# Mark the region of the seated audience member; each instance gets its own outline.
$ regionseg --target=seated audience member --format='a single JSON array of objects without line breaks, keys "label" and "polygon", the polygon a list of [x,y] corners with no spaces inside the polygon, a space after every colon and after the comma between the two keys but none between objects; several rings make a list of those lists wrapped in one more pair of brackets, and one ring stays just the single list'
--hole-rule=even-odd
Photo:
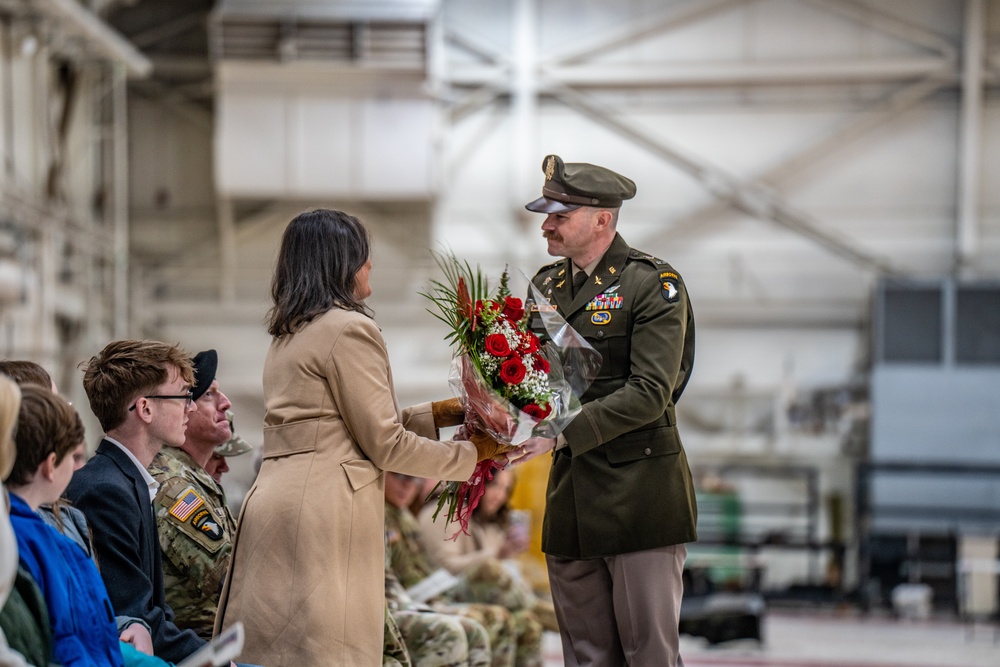
[{"label": "seated audience member", "polygon": [[484,493],[469,522],[468,533],[458,532],[458,524],[446,524],[441,515],[436,522],[433,517],[436,502],[427,503],[419,512],[420,540],[433,562],[438,563],[460,578],[461,583],[456,592],[458,598],[484,599],[516,609],[530,609],[546,630],[559,631],[552,602],[538,597],[517,573],[516,567],[508,568],[503,562],[525,551],[528,546],[528,526],[512,522],[508,502],[516,477],[511,469],[500,469],[486,483]]},{"label": "seated audience member", "polygon": [[189,391],[194,380],[190,357],[179,347],[156,341],[125,340],[112,342],[85,364],[84,387],[92,410],[106,433],[94,456],[74,475],[65,495],[83,512],[91,529],[104,583],[117,613],[141,619],[149,626],[155,655],[176,664],[206,644],[191,630],[180,630],[174,623],[173,612],[165,600],[160,549],[152,504],[158,486],[146,469],[165,443],[178,448],[184,441],[188,415],[194,408]]},{"label": "seated audience member", "polygon": [[516,567],[508,568],[501,565],[504,561],[524,552],[528,547],[528,526],[511,521],[511,510],[507,504],[516,478],[513,471],[505,469],[497,471],[488,482],[478,505],[473,511],[468,533],[460,532],[451,539],[458,529],[458,524],[445,525],[443,520],[434,521],[434,502],[422,507],[418,516],[421,542],[433,561],[442,565],[451,573],[462,578],[463,588],[459,587],[458,596],[475,599],[490,598],[494,594],[502,597],[498,602],[519,609],[529,609],[548,631],[558,632],[555,608],[550,600],[540,599],[519,575]]},{"label": "seated audience member", "polygon": [[465,573],[473,567],[492,560],[502,560],[511,558],[525,551],[528,546],[528,537],[525,531],[511,525],[508,501],[514,481],[514,473],[508,469],[497,470],[492,479],[486,482],[484,492],[470,520],[467,533],[459,532],[457,523],[446,524],[442,515],[434,520],[435,503],[427,503],[418,514],[421,541],[433,560],[441,564],[456,576]]},{"label": "seated audience member", "polygon": [[[53,503],[40,506],[36,512],[47,523],[76,542],[93,558],[93,550],[83,514],[74,508],[64,499],[60,499]],[[34,362],[25,360],[1,360],[0,365],[0,373],[8,376],[20,386],[31,384],[51,389],[54,393],[58,394],[57,387],[48,372],[40,365]],[[85,442],[81,441],[73,451],[74,472],[84,465],[86,458]]]},{"label": "seated audience member", "polygon": [[[9,501],[5,488],[0,494],[0,583],[0,604],[4,605],[4,611],[0,613],[0,622],[3,630],[0,634],[0,667],[26,667],[27,663],[19,652],[10,648],[5,634],[9,629],[17,631],[18,635],[25,633],[18,641],[24,653],[34,655],[38,652],[47,660],[49,654],[47,613],[39,617],[39,611],[24,610],[18,601],[21,596],[14,595],[17,609],[9,608],[5,603],[9,601],[19,570],[16,541],[9,518]],[[20,404],[20,391],[15,381],[0,375],[0,479],[7,477],[13,466],[15,458],[15,448],[11,438]],[[26,615],[34,618],[22,626],[11,624]],[[33,636],[32,627],[37,631],[37,636]]]},{"label": "seated audience member", "polygon": [[48,388],[55,392],[57,391],[55,384],[50,375],[42,366],[32,361],[24,360],[12,360],[0,360],[0,374],[5,375],[20,386],[27,384],[33,384]]},{"label": "seated audience member", "polygon": [[184,441],[180,447],[166,446],[156,455],[147,470],[160,485],[154,503],[160,544],[162,551],[163,577],[167,603],[174,612],[176,626],[190,629],[206,640],[212,636],[222,583],[230,562],[236,523],[227,505],[223,490],[205,468],[216,448],[230,440],[232,434],[226,415],[231,403],[221,390],[216,376],[218,357],[215,349],[199,352],[192,360],[196,376],[192,396],[196,410],[189,415]]},{"label": "seated audience member", "polygon": [[84,436],[83,424],[73,407],[46,388],[27,384],[22,390],[23,395],[16,432],[17,459],[7,481],[11,499],[11,519],[17,539],[21,563],[39,585],[47,606],[52,632],[54,660],[65,667],[99,665],[123,665],[124,661],[112,607],[102,580],[94,563],[77,543],[48,526],[36,513],[38,507],[59,498],[73,474],[72,451]]},{"label": "seated audience member", "polygon": [[253,451],[254,447],[235,432],[233,411],[227,410],[226,415],[232,436],[224,443],[216,447],[205,468],[215,481],[221,484],[222,475],[229,471],[228,458],[238,456]]},{"label": "seated audience member", "polygon": [[[482,624],[489,634],[493,665],[515,665],[519,667],[540,667],[542,626],[529,610],[513,609],[496,600],[505,596],[490,595],[495,600],[473,599],[455,594],[463,587],[460,581],[458,586],[429,599],[428,603],[434,611],[450,613],[472,618]],[[408,589],[423,581],[439,568],[428,556],[419,540],[419,527],[408,507],[419,490],[419,478],[388,471],[385,476],[385,516],[388,558],[386,571],[391,571],[403,587]],[[493,581],[502,586],[510,587],[510,575],[504,570],[502,574],[506,579],[497,578]]]},{"label": "seated audience member", "polygon": [[[489,635],[483,625],[471,617],[458,614],[435,611],[431,606],[414,601],[392,573],[388,547],[386,553],[385,592],[389,614],[386,627],[384,656],[394,646],[393,641],[398,636],[414,667],[448,667],[456,665],[472,667],[494,667]],[[511,664],[508,659],[502,664]]]},{"label": "seated audience member", "polygon": [[[13,587],[6,601],[0,610],[0,627],[9,647],[18,653],[28,665],[35,667],[51,667],[52,648],[51,631],[47,607],[38,585],[24,567],[19,566]],[[0,657],[0,666],[6,667],[6,663]]]}]

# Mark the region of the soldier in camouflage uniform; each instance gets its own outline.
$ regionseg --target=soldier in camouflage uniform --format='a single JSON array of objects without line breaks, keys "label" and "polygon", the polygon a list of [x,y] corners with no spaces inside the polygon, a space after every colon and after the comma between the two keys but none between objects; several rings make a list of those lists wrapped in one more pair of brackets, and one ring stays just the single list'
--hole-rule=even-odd
[{"label": "soldier in camouflage uniform", "polygon": [[[388,608],[401,636],[414,667],[491,667],[490,637],[483,625],[473,619],[450,613],[437,612],[427,605],[419,603],[412,599],[391,570],[388,547],[386,557],[385,591]],[[388,648],[388,634],[385,641]]]},{"label": "soldier in camouflage uniform", "polygon": [[166,600],[175,613],[175,623],[182,629],[189,628],[205,639],[211,639],[222,582],[230,562],[236,524],[226,502],[223,490],[204,469],[215,448],[229,440],[232,434],[225,414],[231,404],[221,391],[215,378],[218,360],[215,350],[209,350],[194,356],[195,382],[192,393],[196,410],[189,415],[185,443],[179,448],[166,446],[155,458],[147,470],[160,484],[154,503],[160,544],[163,554],[162,563]]},{"label": "soldier in camouflage uniform", "polygon": [[[486,583],[472,586],[460,579],[459,585],[429,602],[435,610],[452,612],[472,617],[484,625],[490,633],[494,666],[505,664],[519,667],[541,667],[541,641],[543,628],[531,612],[525,609],[512,610],[499,602],[504,597]],[[408,507],[419,487],[410,477],[387,472],[385,483],[386,502],[385,516],[390,567],[404,587],[411,587],[439,569],[430,559],[419,540],[419,524]],[[477,589],[484,591],[483,599],[476,599],[467,594]],[[498,634],[514,638],[512,643],[498,641]],[[508,654],[508,646],[515,649],[512,655]]]},{"label": "soldier in camouflage uniform", "polygon": [[226,410],[226,417],[232,434],[229,440],[216,447],[211,457],[206,465],[205,469],[217,483],[221,484],[223,474],[229,471],[228,458],[244,454],[253,450],[253,446],[235,432],[234,417],[232,410]]},{"label": "soldier in camouflage uniform", "polygon": [[384,639],[382,667],[412,667],[412,663],[402,635],[398,626],[390,612],[388,600],[386,600],[384,614]]}]

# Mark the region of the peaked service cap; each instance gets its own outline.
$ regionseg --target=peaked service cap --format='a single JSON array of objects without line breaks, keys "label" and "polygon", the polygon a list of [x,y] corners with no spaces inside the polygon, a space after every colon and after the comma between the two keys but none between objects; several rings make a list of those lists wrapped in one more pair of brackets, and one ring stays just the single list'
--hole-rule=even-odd
[{"label": "peaked service cap", "polygon": [[541,197],[527,204],[525,208],[530,211],[544,213],[557,213],[570,211],[585,206],[604,208],[616,208],[621,206],[622,202],[635,196],[637,188],[632,180],[606,168],[586,163],[564,163],[560,156],[549,155],[543,160],[542,167],[545,177]]}]

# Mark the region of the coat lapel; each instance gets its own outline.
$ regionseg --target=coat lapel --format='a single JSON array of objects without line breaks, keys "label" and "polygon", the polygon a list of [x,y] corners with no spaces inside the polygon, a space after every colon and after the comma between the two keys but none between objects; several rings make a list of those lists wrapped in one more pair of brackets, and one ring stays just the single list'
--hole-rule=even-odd
[{"label": "coat lapel", "polygon": [[594,270],[586,283],[567,308],[562,309],[563,316],[567,318],[583,307],[596,296],[617,282],[624,267],[630,248],[618,233]]},{"label": "coat lapel", "polygon": [[552,291],[551,299],[555,302],[559,313],[565,318],[568,314],[568,310],[573,300],[571,295],[572,289],[571,262],[569,259],[564,259],[561,263],[560,267],[553,278]]},{"label": "coat lapel", "polygon": [[149,499],[149,489],[132,460],[114,444],[103,439],[96,453],[100,455],[105,455],[115,463],[125,476],[131,480],[135,494],[135,499],[139,508],[144,510],[141,514],[143,526],[147,525],[152,512],[151,503]]}]

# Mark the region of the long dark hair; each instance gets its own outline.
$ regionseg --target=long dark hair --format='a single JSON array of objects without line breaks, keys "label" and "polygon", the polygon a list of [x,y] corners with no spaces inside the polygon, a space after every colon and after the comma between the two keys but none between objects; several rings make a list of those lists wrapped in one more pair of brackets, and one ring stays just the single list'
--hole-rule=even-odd
[{"label": "long dark hair", "polygon": [[272,281],[271,292],[274,305],[268,315],[268,332],[275,337],[295,333],[315,318],[335,307],[372,315],[364,303],[356,298],[354,291],[356,274],[370,257],[370,240],[368,232],[358,219],[341,211],[318,209],[300,214],[291,221],[284,232]]}]

